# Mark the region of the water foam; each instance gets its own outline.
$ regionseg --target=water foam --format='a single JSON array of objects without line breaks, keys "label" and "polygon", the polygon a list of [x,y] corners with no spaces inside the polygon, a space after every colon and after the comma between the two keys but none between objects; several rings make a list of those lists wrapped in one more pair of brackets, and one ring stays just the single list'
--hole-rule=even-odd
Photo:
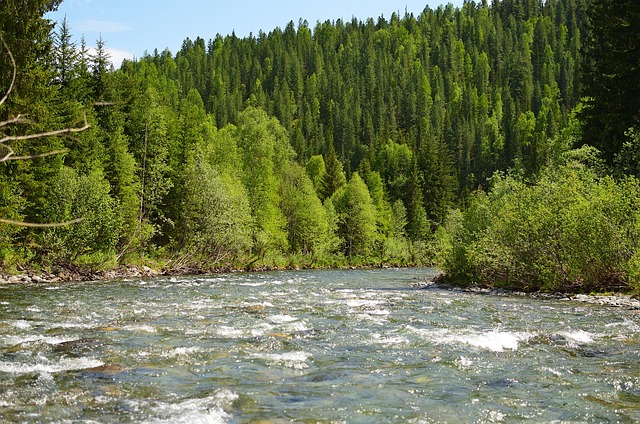
[{"label": "water foam", "polygon": [[574,331],[560,332],[559,334],[567,339],[572,342],[582,344],[588,344],[593,343],[595,335],[591,333],[587,332],[583,330],[577,330],[579,331]]},{"label": "water foam", "polygon": [[166,423],[177,424],[217,424],[229,422],[232,417],[225,409],[229,409],[234,401],[238,399],[238,395],[228,390],[222,390],[211,396],[199,399],[189,399],[177,404],[161,404],[154,408],[157,413],[160,417],[148,420],[146,423],[151,424],[162,424]]},{"label": "water foam", "polygon": [[290,332],[304,332],[309,330],[310,329],[304,322],[300,321],[295,321],[297,322],[288,323],[287,325],[283,326],[283,329]]},{"label": "water foam", "polygon": [[80,339],[72,337],[56,336],[49,336],[31,335],[29,336],[8,336],[2,339],[1,340],[7,345],[17,345],[25,343],[40,342],[52,345],[56,345],[60,344],[75,341]]},{"label": "water foam", "polygon": [[376,343],[389,346],[394,345],[407,344],[410,342],[409,341],[406,337],[402,336],[397,336],[383,337],[379,334],[373,334],[373,338],[374,338]]},{"label": "water foam", "polygon": [[16,320],[9,324],[16,328],[21,329],[28,329],[32,327],[32,325],[29,321],[23,320]]},{"label": "water foam", "polygon": [[353,299],[351,299],[346,302],[348,306],[352,308],[367,307],[374,307],[379,305],[383,303],[383,301],[377,300],[354,299]]},{"label": "water foam", "polygon": [[149,325],[126,325],[121,328],[124,330],[134,332],[139,332],[156,333],[157,331],[158,330],[154,327]]},{"label": "water foam", "polygon": [[278,365],[296,369],[307,369],[309,366],[306,362],[312,355],[306,352],[300,351],[295,352],[288,352],[280,354],[276,354],[258,353],[253,356],[257,358],[266,360],[268,365]]},{"label": "water foam", "polygon": [[202,348],[197,347],[193,346],[195,347],[177,347],[172,350],[165,352],[164,352],[162,356],[167,357],[189,356],[189,355],[197,353],[202,351]]},{"label": "water foam", "polygon": [[270,321],[277,324],[281,324],[293,322],[298,320],[298,318],[288,315],[284,314],[286,315],[276,315],[269,317]]},{"label": "water foam", "polygon": [[251,333],[252,337],[259,337],[263,336],[268,332],[274,328],[273,326],[267,323],[260,323],[251,329]]},{"label": "water foam", "polygon": [[216,329],[216,333],[219,337],[230,338],[240,338],[244,336],[244,334],[243,330],[232,327],[226,326],[221,326],[217,328]]},{"label": "water foam", "polygon": [[0,361],[0,372],[15,374],[42,373],[55,373],[74,370],[80,370],[98,367],[104,365],[104,363],[98,360],[91,358],[62,358],[59,362],[55,363],[48,361],[45,363],[30,364],[20,363],[4,362]]},{"label": "water foam", "polygon": [[521,341],[525,341],[532,336],[526,333],[497,331],[493,330],[491,331],[482,333],[459,335],[451,336],[449,340],[465,343],[478,348],[485,349],[495,352],[502,352],[507,350],[517,351]]},{"label": "water foam", "polygon": [[464,344],[472,346],[476,348],[497,352],[502,352],[506,350],[517,351],[521,342],[526,341],[534,337],[534,334],[525,332],[515,332],[492,330],[481,332],[466,330],[462,330],[455,332],[446,329],[432,330],[420,329],[412,327],[408,327],[408,329],[428,338],[432,340],[437,344]]},{"label": "water foam", "polygon": [[386,316],[391,314],[391,312],[385,309],[366,309],[365,312],[366,313],[370,315],[373,315]]}]

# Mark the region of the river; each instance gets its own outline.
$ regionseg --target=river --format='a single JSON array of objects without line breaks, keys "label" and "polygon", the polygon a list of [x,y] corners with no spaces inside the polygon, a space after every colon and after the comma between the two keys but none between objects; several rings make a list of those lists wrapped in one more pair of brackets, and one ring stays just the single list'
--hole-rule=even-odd
[{"label": "river", "polygon": [[638,311],[569,301],[417,289],[415,283],[434,274],[432,269],[390,269],[386,270],[355,270],[299,271],[144,279],[103,282],[0,286],[0,422],[41,423],[208,423],[303,422],[351,423],[548,422],[634,422],[640,420],[640,317]]}]

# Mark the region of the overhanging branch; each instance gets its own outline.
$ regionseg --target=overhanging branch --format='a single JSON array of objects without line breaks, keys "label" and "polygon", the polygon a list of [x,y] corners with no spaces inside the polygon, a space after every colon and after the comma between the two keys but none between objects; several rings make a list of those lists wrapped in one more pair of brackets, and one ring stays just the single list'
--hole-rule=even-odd
[{"label": "overhanging branch", "polygon": [[[66,136],[84,131],[90,127],[85,114],[84,117],[84,126],[76,128],[67,128],[28,135],[4,136],[0,139],[0,146],[6,150],[5,154],[0,159],[0,163],[8,161],[19,160],[27,160],[46,157],[65,153],[69,149],[64,149],[54,150],[42,153],[22,156],[14,156],[15,152],[12,147],[6,144],[8,142],[28,140],[57,136]],[[81,222],[84,218],[77,218],[69,221],[50,223],[35,223],[19,221],[4,218],[0,218],[0,223],[22,227],[41,228],[51,228],[67,226]],[[4,104],[14,89],[17,76],[17,66],[13,55],[3,36],[0,33],[0,41],[6,50],[12,66],[12,77],[11,82],[5,94],[0,100],[0,107]],[[0,128],[13,124],[28,122],[21,113],[16,116],[0,122]]]},{"label": "overhanging branch", "polygon": [[52,228],[66,226],[74,224],[81,222],[84,218],[79,218],[72,220],[63,222],[51,223],[33,223],[11,220],[3,218],[0,218],[0,223],[3,223],[17,226],[37,228]]},{"label": "overhanging branch", "polygon": [[20,141],[62,135],[81,132],[86,130],[91,127],[87,122],[85,115],[84,122],[84,126],[77,128],[64,128],[64,129],[34,134],[29,135],[11,136],[6,136],[0,140],[0,144],[4,144],[8,142],[16,141]]},{"label": "overhanging branch", "polygon": [[7,91],[4,96],[0,100],[0,105],[4,104],[7,99],[13,90],[15,83],[17,75],[17,66],[11,50],[7,44],[4,37],[0,36],[0,40],[5,48],[7,52],[11,62],[13,71],[12,75],[12,79],[9,87]]}]

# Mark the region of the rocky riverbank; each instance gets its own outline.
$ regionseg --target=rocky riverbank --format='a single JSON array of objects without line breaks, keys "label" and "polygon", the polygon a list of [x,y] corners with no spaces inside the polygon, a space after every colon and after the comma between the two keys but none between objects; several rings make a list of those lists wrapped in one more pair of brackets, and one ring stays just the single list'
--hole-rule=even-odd
[{"label": "rocky riverbank", "polygon": [[430,280],[417,282],[413,286],[423,289],[437,289],[498,296],[526,296],[534,298],[563,300],[570,301],[575,301],[592,304],[620,307],[635,310],[640,310],[640,300],[634,296],[622,293],[608,294],[589,294],[555,293],[546,293],[538,292],[530,293],[494,288],[489,288],[476,286],[460,287],[442,282],[439,275]]},{"label": "rocky riverbank", "polygon": [[145,266],[140,267],[136,266],[122,266],[114,269],[106,270],[90,270],[78,267],[64,266],[66,267],[57,267],[50,271],[39,271],[29,270],[16,274],[4,274],[0,273],[0,284],[18,284],[41,283],[53,283],[77,281],[91,281],[108,280],[124,278],[137,278],[158,276],[164,273]]},{"label": "rocky riverbank", "polygon": [[43,271],[27,270],[14,274],[0,273],[0,285],[5,284],[54,283],[80,281],[104,281],[128,278],[143,278],[167,275],[175,276],[244,272],[262,272],[282,270],[283,268],[263,266],[244,269],[238,268],[213,268],[183,267],[169,268],[162,271],[145,266],[129,265],[107,270],[95,270],[68,265],[56,267],[51,271]]}]

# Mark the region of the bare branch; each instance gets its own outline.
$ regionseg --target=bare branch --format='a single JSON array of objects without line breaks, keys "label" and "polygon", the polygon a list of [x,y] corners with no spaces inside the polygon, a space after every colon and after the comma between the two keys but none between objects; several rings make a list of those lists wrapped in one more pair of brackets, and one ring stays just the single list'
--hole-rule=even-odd
[{"label": "bare branch", "polygon": [[4,144],[8,142],[15,141],[20,141],[41,138],[68,134],[81,132],[87,130],[91,126],[87,123],[85,115],[85,122],[83,126],[78,128],[68,128],[46,132],[28,135],[14,136],[6,136],[0,140],[0,144]]},{"label": "bare branch", "polygon": [[18,123],[25,123],[30,122],[21,114],[20,114],[15,117],[10,119],[9,120],[0,122],[0,128],[5,126],[8,125]]},{"label": "bare branch", "polygon": [[[39,158],[65,153],[69,149],[63,149],[25,156],[13,156],[15,152],[12,147],[8,146],[6,142],[34,139],[82,132],[90,127],[85,114],[84,119],[84,125],[79,128],[69,128],[29,135],[17,136],[4,136],[0,141],[0,146],[6,150],[5,155],[0,159],[0,163],[11,160],[25,160]],[[84,218],[78,218],[68,221],[52,223],[32,223],[0,218],[0,223],[23,227],[42,228],[51,228],[67,226],[81,222]],[[4,95],[0,100],[0,107],[4,104],[14,89],[17,76],[17,65],[14,57],[2,34],[0,34],[0,40],[7,52],[12,66],[12,78],[9,87]],[[4,121],[0,121],[0,128],[13,124],[28,122],[21,113],[16,116]]]},{"label": "bare branch", "polygon": [[68,149],[59,149],[61,150],[56,150],[45,152],[40,154],[36,154],[25,156],[11,156],[6,158],[6,159],[0,160],[0,162],[4,161],[23,160],[27,160],[39,158],[66,153],[70,150]]},{"label": "bare branch", "polygon": [[38,228],[52,228],[66,226],[74,224],[81,222],[84,218],[79,218],[69,221],[53,223],[32,223],[12,220],[0,218],[0,223],[3,223],[11,225],[27,227]]},{"label": "bare branch", "polygon": [[1,158],[0,159],[0,163],[3,162],[7,161],[10,157],[14,155],[14,150],[10,147],[6,145],[2,145],[6,150],[7,148],[7,153]]},{"label": "bare branch", "polygon": [[[10,160],[23,160],[43,157],[66,152],[66,150],[58,150],[42,154],[14,157],[14,150],[5,143],[15,141],[22,141],[54,136],[67,135],[84,131],[90,127],[85,114],[84,119],[84,126],[77,128],[68,128],[28,135],[6,136],[0,139],[0,146],[7,148],[7,153],[0,159],[0,163]],[[0,40],[8,53],[13,69],[13,74],[11,83],[7,91],[0,101],[0,106],[5,102],[13,90],[15,85],[17,70],[17,66],[11,50],[0,33]],[[18,115],[5,121],[0,121],[0,128],[11,124],[27,122],[22,114]]]},{"label": "bare branch", "polygon": [[12,65],[13,71],[12,76],[12,80],[9,87],[7,91],[0,101],[0,106],[6,101],[10,94],[13,90],[15,83],[17,75],[17,66],[15,60],[11,51],[4,38],[4,37],[0,36],[0,40],[4,46],[9,56]]},{"label": "bare branch", "polygon": [[64,137],[67,138],[67,139],[77,143],[81,143],[80,139],[76,138],[69,134],[65,134]]}]

